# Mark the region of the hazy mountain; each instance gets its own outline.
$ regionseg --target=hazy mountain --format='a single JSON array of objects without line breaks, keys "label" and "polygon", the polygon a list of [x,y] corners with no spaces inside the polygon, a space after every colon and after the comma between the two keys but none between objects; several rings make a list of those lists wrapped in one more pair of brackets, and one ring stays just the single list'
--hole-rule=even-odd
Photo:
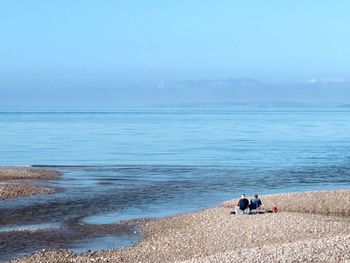
[{"label": "hazy mountain", "polygon": [[5,107],[103,107],[174,106],[243,106],[284,107],[331,106],[350,105],[350,83],[340,78],[314,79],[301,83],[267,83],[247,78],[237,79],[205,79],[181,81],[160,81],[156,83],[133,82],[104,85],[87,85],[64,87],[59,86],[47,87],[40,87],[28,89],[22,88],[1,88],[0,106]]},{"label": "hazy mountain", "polygon": [[175,102],[187,104],[221,104],[239,106],[282,106],[289,107],[312,106],[333,106],[350,103],[350,83],[343,81],[315,81],[310,82],[289,84],[290,83],[281,83],[277,84],[265,83],[252,79],[231,79],[221,80],[217,80],[208,80],[186,81],[167,83],[162,83],[161,87],[158,92],[166,103],[175,103]]}]

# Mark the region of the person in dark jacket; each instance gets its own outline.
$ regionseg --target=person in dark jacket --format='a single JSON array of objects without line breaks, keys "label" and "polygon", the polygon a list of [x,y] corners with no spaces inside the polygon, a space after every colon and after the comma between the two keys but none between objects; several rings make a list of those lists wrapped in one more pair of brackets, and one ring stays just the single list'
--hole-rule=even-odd
[{"label": "person in dark jacket", "polygon": [[245,211],[249,206],[249,201],[245,196],[245,194],[243,194],[242,193],[241,198],[238,203],[239,209],[243,211]]},{"label": "person in dark jacket", "polygon": [[261,200],[258,196],[258,194],[256,194],[255,193],[254,198],[251,199],[250,204],[250,209],[255,209],[259,208],[262,204]]}]

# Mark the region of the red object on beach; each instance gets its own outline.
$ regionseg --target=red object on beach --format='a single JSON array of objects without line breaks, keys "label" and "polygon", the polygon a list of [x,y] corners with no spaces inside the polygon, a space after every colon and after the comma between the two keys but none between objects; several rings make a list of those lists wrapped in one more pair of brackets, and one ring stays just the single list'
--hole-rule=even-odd
[{"label": "red object on beach", "polygon": [[273,207],[272,210],[273,213],[277,213],[278,210],[277,207]]}]

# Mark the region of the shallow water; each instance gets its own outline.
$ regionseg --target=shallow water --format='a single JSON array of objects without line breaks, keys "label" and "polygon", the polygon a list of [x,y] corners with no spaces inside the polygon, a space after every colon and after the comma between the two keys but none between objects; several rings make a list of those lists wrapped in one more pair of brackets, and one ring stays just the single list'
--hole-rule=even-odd
[{"label": "shallow water", "polygon": [[[0,112],[0,165],[41,165],[62,172],[62,176],[44,184],[61,189],[57,194],[4,201],[0,202],[0,232],[9,227],[22,227],[40,224],[53,224],[60,228],[51,235],[55,238],[60,230],[71,237],[71,242],[65,242],[65,247],[80,251],[117,247],[121,244],[132,244],[136,240],[131,229],[127,234],[116,231],[112,234],[97,227],[99,225],[113,228],[110,224],[118,221],[137,218],[166,216],[213,206],[224,200],[236,197],[243,192],[247,194],[342,188],[350,188],[350,109],[180,109],[139,109],[134,110],[100,111],[44,111]],[[24,239],[13,255],[25,254],[41,247],[39,240],[33,247],[31,240]],[[76,235],[76,227],[82,223],[85,228]],[[89,225],[95,230],[86,231]],[[63,246],[58,242],[53,248]]]},{"label": "shallow water", "polygon": [[42,224],[38,224],[24,225],[20,224],[10,225],[2,226],[0,229],[0,233],[8,232],[12,232],[29,231],[34,231],[41,230],[58,228],[61,225],[58,223],[46,223]]}]

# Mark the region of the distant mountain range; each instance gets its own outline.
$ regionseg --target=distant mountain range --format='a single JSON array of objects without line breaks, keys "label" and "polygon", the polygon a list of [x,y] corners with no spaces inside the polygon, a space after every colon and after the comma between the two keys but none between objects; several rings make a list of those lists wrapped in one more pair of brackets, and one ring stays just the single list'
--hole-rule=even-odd
[{"label": "distant mountain range", "polygon": [[250,106],[275,107],[307,107],[330,106],[340,106],[345,107],[350,105],[350,83],[339,79],[328,79],[314,80],[303,83],[281,83],[277,84],[265,83],[252,79],[228,79],[222,80],[218,79],[214,80],[210,79],[206,80],[187,81],[164,83],[158,88],[157,95],[166,103],[178,103],[184,105],[213,105]]},{"label": "distant mountain range", "polygon": [[241,107],[350,107],[350,82],[340,78],[311,79],[302,83],[268,83],[246,78],[228,79],[205,79],[181,81],[160,81],[156,83],[147,82],[109,84],[108,86],[90,85],[63,87],[12,88],[1,88],[0,107],[14,107],[18,106],[29,107],[112,107],[170,106],[202,107],[228,106]]}]

